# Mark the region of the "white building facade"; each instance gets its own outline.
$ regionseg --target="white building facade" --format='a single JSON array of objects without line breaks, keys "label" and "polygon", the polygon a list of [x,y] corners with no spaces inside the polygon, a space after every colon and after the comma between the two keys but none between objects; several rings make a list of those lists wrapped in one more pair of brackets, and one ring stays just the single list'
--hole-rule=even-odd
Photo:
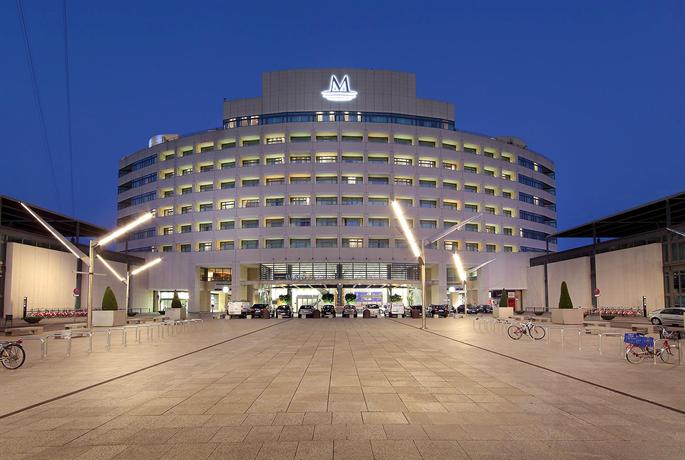
[{"label": "white building facade", "polygon": [[339,305],[346,292],[356,293],[360,302],[387,302],[390,292],[401,294],[407,303],[420,304],[418,266],[394,218],[390,201],[399,200],[417,238],[428,238],[475,215],[474,220],[426,250],[428,297],[430,303],[462,303],[462,289],[452,265],[452,251],[459,251],[467,269],[495,259],[469,283],[469,303],[484,303],[503,287],[515,293],[516,303],[525,304],[527,259],[545,250],[548,236],[556,231],[555,168],[549,159],[528,149],[519,138],[478,135],[456,129],[453,104],[417,98],[415,75],[402,72],[338,68],[269,72],[262,75],[262,96],[224,102],[224,127],[184,136],[168,135],[152,137],[149,147],[122,158],[119,164],[118,216],[120,224],[144,211],[154,210],[157,216],[149,227],[137,232],[117,247],[145,257],[147,253],[162,253],[165,262],[148,276],[156,309],[164,307],[176,289],[192,311],[219,310],[229,299],[270,302],[283,294],[291,295],[294,306],[313,302],[324,292],[333,292]]}]

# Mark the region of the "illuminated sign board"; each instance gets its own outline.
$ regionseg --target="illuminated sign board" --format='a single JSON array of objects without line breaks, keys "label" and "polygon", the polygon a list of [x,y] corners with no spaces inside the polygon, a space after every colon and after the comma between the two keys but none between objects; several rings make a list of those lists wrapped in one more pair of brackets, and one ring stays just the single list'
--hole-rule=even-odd
[{"label": "illuminated sign board", "polygon": [[346,102],[354,100],[357,96],[357,91],[351,90],[349,82],[349,75],[344,75],[342,79],[339,81],[335,75],[331,75],[329,89],[327,90],[321,91],[322,97],[329,101],[336,102]]}]

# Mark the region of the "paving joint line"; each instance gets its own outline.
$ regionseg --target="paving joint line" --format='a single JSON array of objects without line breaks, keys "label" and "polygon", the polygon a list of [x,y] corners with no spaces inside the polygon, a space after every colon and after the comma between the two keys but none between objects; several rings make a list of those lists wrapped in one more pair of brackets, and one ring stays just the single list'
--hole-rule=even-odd
[{"label": "paving joint line", "polygon": [[253,334],[263,331],[270,328],[284,324],[292,320],[292,319],[282,320],[277,323],[271,324],[262,328],[239,335],[213,344],[208,345],[192,351],[170,358],[161,361],[132,371],[127,372],[118,376],[112,377],[103,381],[88,385],[79,389],[68,392],[24,407],[5,414],[0,414],[0,420],[19,414],[28,410],[48,404],[65,398],[124,378],[150,369],[191,355]]},{"label": "paving joint line", "polygon": [[419,331],[432,334],[455,342],[481,350],[531,366],[543,370],[580,382],[618,394],[627,397],[643,402],[651,404],[680,414],[685,416],[685,410],[680,409],[626,392],[613,388],[559,371],[537,364],[512,356],[477,345],[438,333],[428,329],[421,329],[411,325],[389,318],[393,322],[415,329]]}]

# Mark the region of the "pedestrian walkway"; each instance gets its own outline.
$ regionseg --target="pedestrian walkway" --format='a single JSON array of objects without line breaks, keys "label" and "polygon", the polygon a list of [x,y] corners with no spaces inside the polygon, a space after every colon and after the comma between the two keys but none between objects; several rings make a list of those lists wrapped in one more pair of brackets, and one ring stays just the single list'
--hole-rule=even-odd
[{"label": "pedestrian walkway", "polygon": [[[276,325],[0,420],[0,458],[146,458],[249,458],[373,459],[527,458],[683,458],[685,454],[685,416],[678,413],[469,346],[386,319],[335,319],[316,320],[207,322],[212,339],[272,324]],[[88,374],[88,359],[78,363],[72,360],[33,364],[31,379],[51,376],[62,362],[73,373]],[[67,391],[74,381],[62,383],[60,390]],[[27,379],[20,372],[10,378]],[[177,347],[171,339],[167,347]],[[120,361],[122,372],[128,366]],[[432,320],[428,327],[438,328]]]}]

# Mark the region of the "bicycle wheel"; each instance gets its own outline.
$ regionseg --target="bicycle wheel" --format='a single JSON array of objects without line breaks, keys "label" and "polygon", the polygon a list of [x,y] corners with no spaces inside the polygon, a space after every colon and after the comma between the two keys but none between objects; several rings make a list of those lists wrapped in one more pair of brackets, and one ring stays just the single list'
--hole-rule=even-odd
[{"label": "bicycle wheel", "polygon": [[663,348],[659,350],[659,355],[662,361],[667,364],[671,364],[675,362],[675,357],[670,347],[666,348]]},{"label": "bicycle wheel", "polygon": [[10,369],[16,369],[22,366],[25,360],[25,353],[23,347],[17,344],[9,344],[4,347],[0,353],[0,360],[5,368]]},{"label": "bicycle wheel", "polygon": [[530,335],[533,339],[537,340],[541,340],[545,337],[546,333],[545,329],[541,326],[535,325],[530,330]]},{"label": "bicycle wheel", "polygon": [[512,325],[507,330],[508,335],[513,339],[516,340],[520,339],[522,337],[523,333],[522,329],[518,326]]},{"label": "bicycle wheel", "polygon": [[634,346],[626,349],[625,357],[627,361],[631,363],[636,364],[640,363],[644,358],[647,353],[645,350],[638,346]]}]

